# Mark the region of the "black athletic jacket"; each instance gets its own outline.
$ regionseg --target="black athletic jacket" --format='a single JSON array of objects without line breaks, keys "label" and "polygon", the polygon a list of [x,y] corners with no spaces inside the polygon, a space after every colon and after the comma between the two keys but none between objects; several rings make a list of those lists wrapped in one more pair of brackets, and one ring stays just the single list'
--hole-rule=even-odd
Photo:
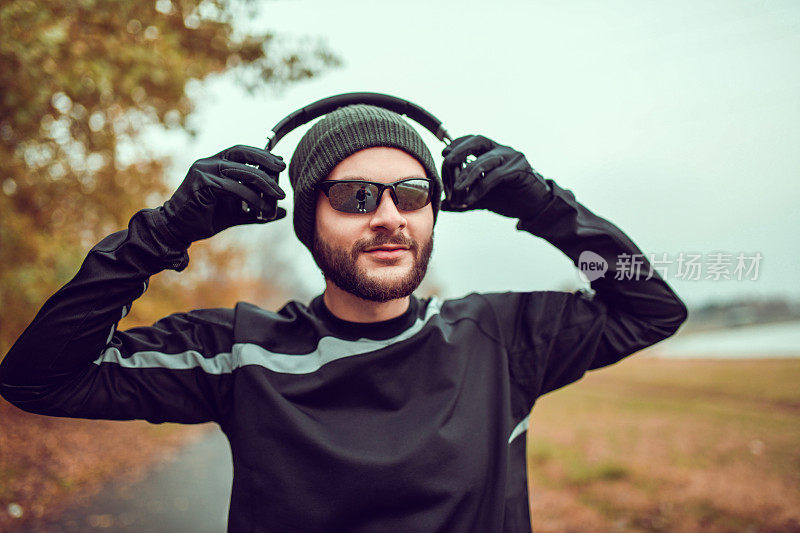
[{"label": "black athletic jacket", "polygon": [[477,532],[530,531],[525,462],[525,432],[528,415],[537,397],[579,379],[587,370],[605,366],[672,335],[686,318],[686,307],[656,272],[650,279],[615,279],[617,255],[642,253],[621,230],[576,202],[573,194],[549,180],[554,196],[544,209],[516,226],[553,243],[576,263],[581,252],[589,249],[608,260],[609,271],[587,291],[566,292],[546,291],[471,294],[454,300],[412,298],[408,312],[388,321],[366,325],[342,321],[328,312],[319,295],[308,306],[292,300],[276,313],[240,301],[233,309],[204,309],[167,316],[152,326],[116,331],[116,324],[147,287],[148,277],[166,268],[184,269],[189,256],[154,225],[151,209],[137,212],[126,229],[106,237],[89,252],[77,275],[47,301],[0,365],[0,394],[19,408],[44,415],[104,419],[144,419],[151,422],[218,423],[230,441],[235,466],[228,531]]}]

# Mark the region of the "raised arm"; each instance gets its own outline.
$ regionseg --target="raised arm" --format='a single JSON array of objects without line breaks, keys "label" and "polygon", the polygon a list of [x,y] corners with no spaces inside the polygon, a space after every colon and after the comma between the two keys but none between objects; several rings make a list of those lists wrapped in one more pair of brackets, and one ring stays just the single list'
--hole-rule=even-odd
[{"label": "raised arm", "polygon": [[[235,147],[194,163],[179,189],[161,208],[141,210],[133,216],[127,229],[108,236],[91,249],[75,277],[49,299],[0,364],[0,394],[17,407],[38,414],[87,418],[126,419],[142,418],[154,422],[172,421],[189,423],[220,419],[224,413],[229,370],[223,363],[232,348],[233,311],[220,309],[199,310],[169,316],[148,327],[117,331],[116,324],[129,310],[133,301],[144,293],[150,276],[164,269],[184,270],[188,262],[187,249],[191,243],[236,224],[271,221],[286,215],[275,203],[283,194],[277,184],[277,173],[286,166],[269,153],[256,148]],[[242,200],[252,207],[248,213],[242,207]],[[258,212],[267,217],[253,219]]]},{"label": "raised arm", "polygon": [[[528,409],[538,396],[577,380],[588,370],[608,365],[672,335],[687,318],[687,309],[683,302],[643,257],[639,276],[617,276],[617,258],[643,253],[617,226],[595,214],[576,200],[572,192],[561,188],[552,180],[544,178],[532,169],[521,153],[480,136],[468,136],[454,141],[446,151],[443,174],[446,190],[450,181],[449,205],[442,208],[457,211],[482,207],[519,220],[517,227],[547,240],[567,255],[577,267],[581,252],[590,251],[604,258],[609,267],[604,276],[591,282],[592,291],[561,292],[557,291],[508,292],[484,295],[497,320],[496,327],[509,353],[510,371],[522,398],[519,404]],[[457,170],[470,152],[478,158],[461,170]]]}]

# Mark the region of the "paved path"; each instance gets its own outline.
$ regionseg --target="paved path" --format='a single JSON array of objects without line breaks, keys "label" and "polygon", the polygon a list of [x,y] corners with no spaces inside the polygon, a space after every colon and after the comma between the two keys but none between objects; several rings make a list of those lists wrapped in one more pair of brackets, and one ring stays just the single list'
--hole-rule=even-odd
[{"label": "paved path", "polygon": [[208,434],[191,443],[168,461],[161,462],[143,478],[134,484],[110,484],[84,506],[72,509],[60,517],[58,522],[40,526],[30,531],[39,533],[55,531],[70,533],[98,531],[172,533],[225,533],[232,480],[232,467],[230,447],[225,436],[217,427]]}]

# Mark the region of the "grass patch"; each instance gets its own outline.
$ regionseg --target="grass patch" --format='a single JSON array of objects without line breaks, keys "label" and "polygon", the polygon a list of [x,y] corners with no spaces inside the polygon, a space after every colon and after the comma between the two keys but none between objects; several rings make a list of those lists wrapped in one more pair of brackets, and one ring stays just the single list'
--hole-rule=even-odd
[{"label": "grass patch", "polygon": [[615,481],[629,478],[630,473],[629,469],[624,465],[611,461],[606,461],[595,465],[583,465],[579,468],[575,468],[570,474],[570,480],[575,484],[584,484],[596,481]]},{"label": "grass patch", "polygon": [[544,465],[549,464],[558,469],[562,474],[562,479],[565,484],[578,486],[588,484],[597,481],[615,481],[628,478],[630,474],[628,467],[616,461],[608,459],[595,462],[588,460],[574,448],[567,446],[559,446],[547,441],[537,440],[528,449],[528,460],[530,464]]},{"label": "grass patch", "polygon": [[698,524],[707,529],[731,531],[756,531],[759,525],[758,521],[751,517],[745,517],[739,516],[725,509],[721,509],[713,503],[704,499],[689,502],[683,510],[689,516],[693,516]]}]

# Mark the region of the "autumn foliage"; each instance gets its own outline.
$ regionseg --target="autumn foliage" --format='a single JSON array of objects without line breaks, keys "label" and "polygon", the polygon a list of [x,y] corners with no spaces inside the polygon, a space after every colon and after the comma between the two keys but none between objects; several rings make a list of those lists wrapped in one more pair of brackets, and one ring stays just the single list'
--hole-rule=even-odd
[{"label": "autumn foliage", "polygon": [[[88,249],[107,234],[125,228],[130,217],[141,208],[158,206],[168,195],[164,173],[166,162],[149,152],[141,134],[148,127],[185,129],[194,104],[186,93],[187,83],[230,71],[249,89],[308,78],[339,61],[319,45],[290,50],[273,34],[253,35],[238,33],[232,23],[235,14],[270,5],[220,0],[97,1],[21,0],[0,3],[0,159],[3,163],[0,186],[0,352],[4,355],[47,298],[74,275]],[[226,303],[245,293],[263,301],[276,291],[267,281],[243,275],[240,251],[211,241],[192,246],[191,266],[179,276],[159,275],[131,315],[131,323],[149,323],[171,312],[195,307],[219,305],[224,290]]]}]

